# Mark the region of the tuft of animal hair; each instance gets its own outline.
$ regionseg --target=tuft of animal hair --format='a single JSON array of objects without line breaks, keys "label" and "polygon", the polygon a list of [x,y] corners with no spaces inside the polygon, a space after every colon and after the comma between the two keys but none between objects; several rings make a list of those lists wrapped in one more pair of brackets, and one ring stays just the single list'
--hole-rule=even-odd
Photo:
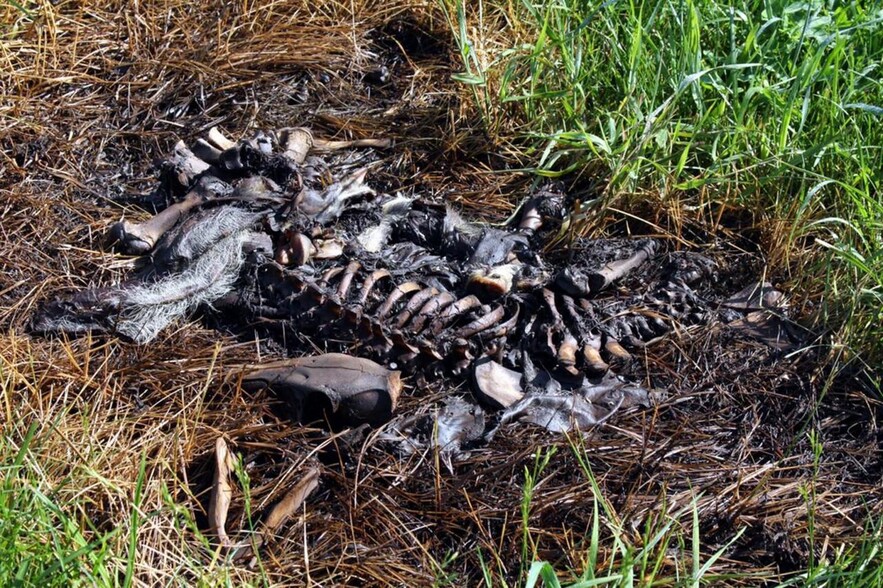
[{"label": "tuft of animal hair", "polygon": [[119,313],[114,324],[114,330],[121,335],[141,344],[148,343],[173,322],[190,314],[203,304],[210,304],[232,291],[245,261],[243,245],[255,238],[251,231],[242,230],[221,239],[205,251],[182,271],[165,275],[152,282],[138,284],[120,291]]},{"label": "tuft of animal hair", "polygon": [[190,314],[203,304],[209,305],[233,290],[241,272],[247,252],[267,249],[271,246],[266,235],[251,230],[262,214],[235,207],[229,206],[203,211],[189,218],[166,234],[157,247],[154,259],[138,279],[110,288],[91,289],[77,294],[68,300],[49,303],[37,313],[31,327],[34,332],[84,333],[90,331],[113,332],[141,344],[148,343],[172,323]]},{"label": "tuft of animal hair", "polygon": [[203,210],[191,216],[164,235],[157,245],[148,273],[161,274],[180,270],[200,257],[225,238],[254,226],[266,213],[258,213],[234,206],[222,206]]}]

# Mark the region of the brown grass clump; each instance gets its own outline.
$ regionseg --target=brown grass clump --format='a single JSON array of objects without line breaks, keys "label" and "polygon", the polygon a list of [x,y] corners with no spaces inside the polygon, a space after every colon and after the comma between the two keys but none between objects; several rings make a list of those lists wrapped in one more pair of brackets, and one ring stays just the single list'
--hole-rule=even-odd
[{"label": "brown grass clump", "polygon": [[[595,504],[603,503],[599,573],[619,556],[610,539],[612,527],[639,549],[645,525],[671,524],[673,537],[689,537],[694,503],[702,535],[704,557],[745,531],[713,568],[716,573],[736,571],[771,577],[803,566],[810,554],[823,558],[857,535],[880,495],[881,459],[875,419],[881,408],[857,387],[842,386],[822,397],[823,380],[811,353],[787,359],[721,331],[684,333],[645,353],[645,383],[669,393],[655,410],[631,412],[582,438],[567,439],[524,428],[505,429],[492,445],[448,469],[432,451],[402,458],[384,449],[381,430],[329,435],[292,424],[273,397],[245,394],[229,376],[237,366],[261,360],[257,347],[187,323],[144,349],[112,339],[40,340],[22,334],[36,303],[84,286],[119,281],[131,263],[101,248],[103,232],[117,217],[150,213],[167,203],[156,200],[152,164],[179,139],[193,139],[215,124],[236,138],[256,128],[305,124],[330,137],[389,136],[396,140],[389,173],[376,179],[387,190],[417,188],[496,218],[511,210],[530,180],[506,169],[521,156],[513,146],[493,145],[450,81],[452,48],[444,14],[428,2],[118,2],[4,3],[0,44],[0,300],[0,378],[4,443],[17,446],[36,425],[26,464],[30,476],[91,541],[107,536],[107,567],[122,578],[130,564],[137,585],[258,584],[477,585],[486,573],[494,584],[520,580],[532,558],[548,559],[560,570],[585,571]],[[262,551],[259,566],[229,561],[208,532],[207,517],[215,440],[222,435],[241,460],[227,531],[255,529],[262,514],[285,496],[309,468],[321,463],[320,487]],[[427,411],[451,389],[412,390],[401,411]],[[684,570],[690,547],[673,544],[661,554],[661,570]],[[604,226],[623,233],[624,216],[612,213]],[[370,81],[382,65],[393,74],[387,85]],[[727,250],[756,269],[757,255]],[[584,465],[589,465],[602,495],[595,493]],[[814,454],[809,432],[826,450]],[[653,219],[668,232],[670,219]],[[699,232],[677,237],[694,243]]]}]

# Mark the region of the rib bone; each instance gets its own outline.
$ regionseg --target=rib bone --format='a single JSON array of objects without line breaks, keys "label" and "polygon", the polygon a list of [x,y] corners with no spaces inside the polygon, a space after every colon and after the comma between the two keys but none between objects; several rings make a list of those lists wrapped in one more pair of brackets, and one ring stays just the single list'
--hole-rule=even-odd
[{"label": "rib bone", "polygon": [[381,319],[386,318],[395,305],[403,296],[416,291],[421,290],[422,286],[420,284],[410,281],[396,287],[376,311],[376,316]]},{"label": "rib bone", "polygon": [[393,323],[396,328],[402,328],[419,309],[428,301],[440,293],[435,287],[428,287],[415,294],[409,301],[405,307],[395,318]]}]

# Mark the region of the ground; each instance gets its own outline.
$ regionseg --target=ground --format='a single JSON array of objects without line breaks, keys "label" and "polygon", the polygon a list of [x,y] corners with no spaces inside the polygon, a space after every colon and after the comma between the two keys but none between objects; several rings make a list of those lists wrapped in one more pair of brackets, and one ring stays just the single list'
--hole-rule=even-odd
[{"label": "ground", "polygon": [[[526,427],[505,428],[490,445],[447,468],[433,451],[402,460],[384,449],[376,434],[338,436],[294,425],[272,395],[243,393],[232,376],[241,365],[264,361],[255,343],[222,336],[197,321],[181,324],[147,347],[108,338],[39,338],[26,333],[26,322],[38,303],[86,286],[120,280],[132,262],[102,247],[104,231],[119,216],[144,217],[167,204],[152,198],[154,166],[178,139],[194,140],[215,124],[237,138],[259,128],[303,125],[328,138],[383,136],[395,140],[377,187],[423,191],[488,220],[503,219],[537,178],[519,171],[526,164],[517,151],[486,133],[451,74],[458,70],[455,44],[443,11],[420,3],[304,6],[176,3],[121,10],[110,2],[5,7],[0,146],[3,260],[0,264],[0,383],[3,402],[0,546],[12,555],[0,567],[0,578],[21,577],[22,585],[53,583],[232,584],[500,585],[522,583],[533,561],[547,560],[564,578],[633,574],[639,583],[661,578],[682,582],[699,575],[725,583],[774,584],[863,540],[881,512],[880,404],[867,380],[827,369],[828,348],[811,344],[787,355],[718,327],[681,332],[646,349],[640,376],[666,396],[652,409],[631,409],[586,435],[562,436]],[[762,273],[777,283],[785,269],[767,264],[762,231],[752,210],[716,210],[714,227],[649,195],[597,214],[587,231],[616,236],[653,231],[689,247],[704,248],[731,269],[732,285],[742,287]],[[321,464],[320,487],[264,550],[257,566],[227,561],[206,530],[216,437],[224,436],[242,461],[228,529],[248,529],[314,464]],[[453,390],[442,381],[426,388],[411,384],[399,410],[423,412]],[[604,182],[585,170],[561,178],[567,190],[591,200]]]}]

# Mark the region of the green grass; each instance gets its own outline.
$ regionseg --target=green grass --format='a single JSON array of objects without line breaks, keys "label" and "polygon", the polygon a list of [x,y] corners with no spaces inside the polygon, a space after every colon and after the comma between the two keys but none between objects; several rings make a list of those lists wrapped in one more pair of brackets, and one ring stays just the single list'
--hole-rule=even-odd
[{"label": "green grass", "polygon": [[879,193],[883,163],[883,12],[878,3],[849,3],[682,0],[673,1],[493,0],[465,8],[458,0],[446,0],[447,14],[462,57],[464,71],[454,77],[468,86],[487,133],[500,142],[519,137],[531,170],[540,175],[588,174],[602,179],[606,186],[600,204],[610,204],[626,194],[651,193],[667,204],[713,220],[724,207],[741,206],[753,211],[766,234],[764,246],[774,270],[792,273],[793,282],[818,295],[815,315],[819,322],[837,328],[828,342],[864,350],[866,358],[883,358],[883,207]]},{"label": "green grass", "polygon": [[522,572],[525,588],[567,586],[571,588],[588,588],[596,586],[621,587],[663,585],[683,586],[692,588],[736,578],[743,581],[752,579],[750,575],[713,573],[712,568],[741,536],[745,529],[739,530],[723,545],[708,553],[701,540],[698,495],[687,505],[677,508],[667,504],[664,496],[660,497],[661,505],[657,512],[645,520],[642,529],[629,529],[604,494],[592,470],[582,437],[570,439],[570,449],[591,489],[590,496],[592,513],[590,533],[582,539],[580,570],[557,571],[551,563],[537,559],[537,543],[531,532],[530,517],[531,502],[536,485],[541,481],[544,470],[556,452],[554,447],[537,453],[534,468],[526,469],[523,491],[522,518],[523,547]]},{"label": "green grass", "polygon": [[[465,85],[486,134],[501,145],[515,143],[528,170],[540,176],[582,178],[604,186],[589,206],[615,208],[635,195],[715,226],[725,209],[747,208],[761,232],[770,274],[787,278],[800,303],[808,301],[804,316],[815,325],[835,369],[854,363],[874,375],[883,356],[883,204],[880,194],[883,165],[883,7],[878,3],[680,0],[585,1],[581,0],[492,0],[476,3],[443,0],[464,69],[453,78]],[[698,525],[683,524],[684,515],[697,519],[696,506],[647,522],[640,542],[629,536],[600,492],[582,451],[574,450],[594,491],[594,517],[583,571],[558,569],[537,559],[525,517],[523,563],[526,586],[571,586],[700,585],[712,579],[704,574],[722,552],[716,551],[703,563]],[[813,535],[814,488],[805,489],[811,550],[823,553],[782,586],[877,586],[883,576],[879,517],[871,514],[864,540],[831,553]],[[528,514],[532,487],[544,464],[526,475],[523,512]],[[662,563],[669,548],[693,554],[672,567]]]},{"label": "green grass", "polygon": [[[763,579],[735,570],[728,573],[715,573],[711,571],[731,546],[739,540],[745,529],[740,529],[723,545],[710,548],[704,545],[700,529],[699,495],[691,503],[678,509],[670,508],[660,496],[661,507],[645,521],[639,533],[627,528],[601,489],[592,471],[587,451],[580,438],[570,440],[570,447],[583,475],[591,484],[592,523],[590,532],[584,537],[583,558],[579,569],[558,569],[549,562],[538,560],[536,539],[531,534],[530,518],[531,502],[536,486],[542,479],[543,471],[555,453],[555,447],[537,453],[533,469],[525,469],[522,511],[523,552],[522,573],[525,588],[585,588],[596,587],[669,586],[694,587],[735,583],[748,586]],[[852,546],[842,546],[818,559],[811,557],[806,571],[793,574],[777,588],[807,587],[852,588],[882,585],[883,574],[883,519],[870,515],[863,539]],[[492,569],[484,567],[485,586],[495,586]],[[813,450],[819,458],[821,449],[813,442]],[[810,525],[810,544],[815,533]],[[814,505],[808,504],[810,513]]]},{"label": "green grass", "polygon": [[[113,557],[107,546],[117,532],[94,533],[94,528],[87,516],[58,499],[59,487],[47,483],[34,456],[37,426],[34,422],[19,441],[4,433],[0,440],[0,496],[0,586],[111,586],[116,584],[107,558]],[[123,585],[131,586],[131,577],[127,575]]]}]

